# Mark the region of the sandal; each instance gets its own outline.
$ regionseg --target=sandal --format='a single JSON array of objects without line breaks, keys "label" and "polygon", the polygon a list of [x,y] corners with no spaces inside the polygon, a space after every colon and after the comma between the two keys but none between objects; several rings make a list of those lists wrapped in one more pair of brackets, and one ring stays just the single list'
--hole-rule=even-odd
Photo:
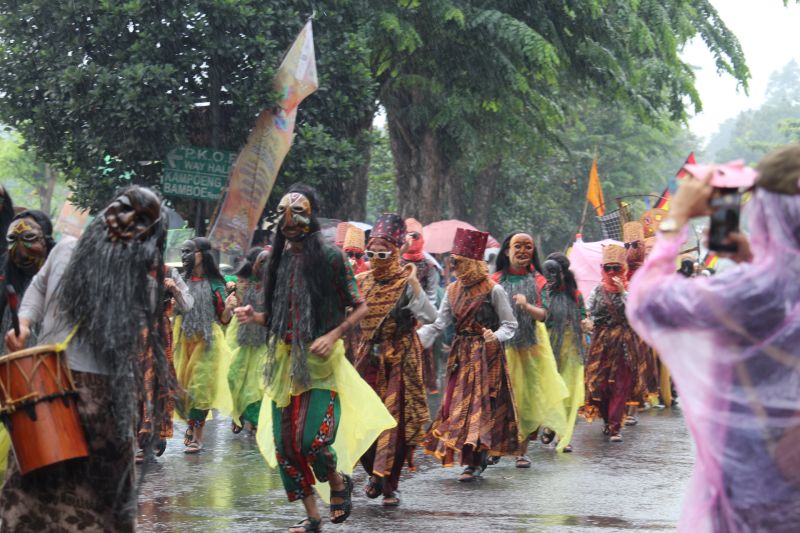
[{"label": "sandal", "polygon": [[572,444],[568,445],[563,449],[563,453],[572,453],[573,451]]},{"label": "sandal", "polygon": [[609,442],[618,443],[623,442],[622,434],[618,433],[614,433],[616,434],[611,435],[609,439]]},{"label": "sandal", "polygon": [[479,476],[476,467],[471,466],[467,466],[462,472],[459,478],[459,482],[471,482],[475,480]]},{"label": "sandal", "polygon": [[525,455],[517,457],[516,462],[516,468],[523,468],[521,469],[530,468],[532,464],[532,463],[530,459],[527,455]]},{"label": "sandal", "polygon": [[145,458],[144,450],[140,450],[136,453],[135,458],[135,464],[141,464],[144,462]]},{"label": "sandal", "polygon": [[385,496],[382,503],[384,507],[396,507],[400,505],[400,496],[399,491],[394,491],[391,495]]},{"label": "sandal", "polygon": [[330,493],[331,500],[334,498],[339,498],[343,499],[343,502],[338,504],[330,503],[330,513],[332,514],[337,511],[341,511],[344,513],[342,514],[331,518],[331,522],[335,524],[343,523],[349,517],[352,510],[352,497],[353,485],[350,476],[340,473],[341,477],[342,477],[345,488],[341,490],[331,490]]},{"label": "sandal", "polygon": [[233,434],[238,434],[242,431],[243,427],[239,425],[237,425],[235,421],[232,420],[231,425],[231,429]]},{"label": "sandal", "polygon": [[187,446],[191,443],[194,437],[193,427],[190,424],[189,428],[188,426],[184,435],[184,445]]},{"label": "sandal", "polygon": [[375,476],[370,476],[364,491],[366,496],[370,499],[375,499],[379,497],[382,493],[382,482],[375,481]]},{"label": "sandal", "polygon": [[547,445],[551,443],[554,439],[556,435],[554,431],[548,428],[544,428],[541,433],[540,440],[543,444]]},{"label": "sandal", "polygon": [[321,525],[323,520],[319,519],[315,519],[308,517],[294,525],[289,528],[289,530],[300,530],[304,533],[317,533],[322,531]]},{"label": "sandal", "polygon": [[196,441],[191,441],[186,447],[184,451],[185,454],[195,454],[199,453],[202,449],[202,444]]}]

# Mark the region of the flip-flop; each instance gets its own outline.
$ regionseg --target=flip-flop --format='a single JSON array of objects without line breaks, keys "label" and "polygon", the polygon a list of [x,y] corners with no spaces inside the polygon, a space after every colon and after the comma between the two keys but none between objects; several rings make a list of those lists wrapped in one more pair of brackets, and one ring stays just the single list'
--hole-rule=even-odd
[{"label": "flip-flop", "polygon": [[516,468],[520,468],[523,469],[527,468],[531,468],[532,463],[529,457],[525,455],[521,456],[516,459]]},{"label": "flip-flop", "polygon": [[389,496],[385,496],[382,503],[384,507],[396,507],[400,505],[400,496],[399,491],[395,491]]},{"label": "flip-flop", "polygon": [[294,525],[288,529],[298,529],[302,528],[304,533],[317,533],[322,531],[321,524],[322,523],[321,519],[315,519],[308,517]]},{"label": "flip-flop", "polygon": [[185,455],[186,454],[197,454],[203,449],[202,444],[195,441],[189,443],[184,450]]}]

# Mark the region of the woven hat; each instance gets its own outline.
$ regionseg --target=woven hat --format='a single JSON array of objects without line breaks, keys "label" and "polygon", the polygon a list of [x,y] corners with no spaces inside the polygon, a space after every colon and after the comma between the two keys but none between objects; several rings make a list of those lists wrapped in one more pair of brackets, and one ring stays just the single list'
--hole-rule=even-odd
[{"label": "woven hat", "polygon": [[486,247],[489,235],[488,233],[464,228],[458,228],[454,240],[453,246],[451,252],[452,254],[479,260],[483,260]]},{"label": "woven hat", "polygon": [[422,235],[422,225],[418,219],[414,218],[406,218],[406,230],[409,234],[410,232],[415,231],[421,235]]},{"label": "woven hat", "polygon": [[603,247],[602,252],[602,265],[610,264],[614,263],[619,264],[626,264],[626,249],[618,245],[612,244]]},{"label": "woven hat", "polygon": [[347,230],[344,241],[344,246],[343,244],[344,251],[352,251],[363,252],[365,249],[365,232],[359,228],[351,225]]},{"label": "woven hat", "polygon": [[337,225],[336,232],[335,242],[336,246],[341,247],[343,246],[346,238],[347,232],[351,225],[347,222],[342,222]]},{"label": "woven hat", "polygon": [[623,225],[623,241],[627,243],[639,241],[643,241],[645,238],[645,232],[644,227],[642,223],[637,221],[628,222]]},{"label": "woven hat", "polygon": [[371,239],[379,238],[384,239],[392,243],[398,247],[402,246],[404,242],[406,233],[406,224],[400,215],[393,213],[383,213],[377,220],[371,232]]}]

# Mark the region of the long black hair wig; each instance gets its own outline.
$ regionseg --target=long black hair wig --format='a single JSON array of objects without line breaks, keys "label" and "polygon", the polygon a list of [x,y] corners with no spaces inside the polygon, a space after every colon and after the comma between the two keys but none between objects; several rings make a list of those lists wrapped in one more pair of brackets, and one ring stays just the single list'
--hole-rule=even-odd
[{"label": "long black hair wig", "polygon": [[566,292],[571,295],[574,295],[578,288],[574,274],[570,268],[570,262],[567,256],[560,252],[553,252],[547,258],[547,260],[552,260],[558,263],[561,268]]},{"label": "long black hair wig", "polygon": [[[209,281],[213,281],[220,284],[225,285],[225,280],[219,269],[218,264],[213,254],[211,241],[204,237],[196,237],[192,239],[198,251],[200,251],[202,255],[202,262],[203,272]],[[191,272],[185,275],[191,276]]]},{"label": "long black hair wig", "polygon": [[[311,187],[302,183],[295,183],[288,188],[287,193],[300,193],[309,200],[311,207],[310,225],[308,233],[302,242],[302,270],[305,280],[305,285],[311,293],[311,302],[324,302],[331,298],[336,298],[335,287],[320,275],[320,267],[328,262],[325,250],[326,245],[320,231],[320,224],[315,213],[319,213],[320,205],[316,191]],[[272,241],[272,251],[266,271],[265,278],[265,300],[268,310],[275,305],[285,305],[285,302],[274,302],[279,267],[286,248],[286,239],[279,227]],[[323,323],[322,313],[325,306],[316,304],[311,312],[315,327]],[[270,311],[269,320],[276,314]]]},{"label": "long black hair wig", "polygon": [[[505,238],[495,260],[495,270],[498,272],[507,272],[510,267],[510,259],[508,255],[512,238],[516,235],[527,232],[518,231],[514,231]],[[541,264],[537,247],[534,242],[534,251],[531,266],[531,268],[538,273],[543,275]]]}]

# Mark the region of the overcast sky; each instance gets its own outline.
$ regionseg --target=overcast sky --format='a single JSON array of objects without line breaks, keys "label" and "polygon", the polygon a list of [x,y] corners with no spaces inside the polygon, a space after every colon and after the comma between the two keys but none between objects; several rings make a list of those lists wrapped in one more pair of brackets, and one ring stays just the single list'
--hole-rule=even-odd
[{"label": "overcast sky", "polygon": [[781,0],[712,0],[712,4],[717,8],[723,20],[740,40],[752,75],[748,97],[738,88],[735,80],[728,75],[718,75],[712,56],[701,42],[695,42],[686,48],[683,55],[684,59],[691,64],[698,67],[696,84],[703,103],[703,111],[690,120],[691,130],[707,141],[723,121],[738,114],[742,110],[758,107],[763,101],[767,83],[772,72],[781,68],[793,58],[800,60],[800,49],[798,37],[800,33],[800,6],[793,1],[785,8]]}]

